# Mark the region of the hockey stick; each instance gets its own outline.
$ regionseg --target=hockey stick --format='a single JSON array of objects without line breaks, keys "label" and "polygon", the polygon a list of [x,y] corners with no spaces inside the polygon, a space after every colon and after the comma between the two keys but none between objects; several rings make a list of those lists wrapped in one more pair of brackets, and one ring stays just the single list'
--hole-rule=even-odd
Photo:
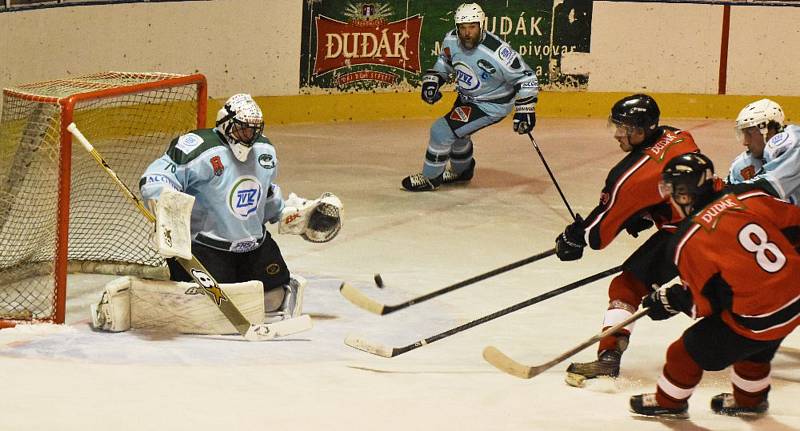
[{"label": "hockey stick", "polygon": [[532,143],[552,181],[561,197],[573,219],[575,219],[575,215],[570,206],[567,200],[554,176],[536,142],[531,132],[528,132],[528,135]]},{"label": "hockey stick", "polygon": [[431,343],[513,312],[585,285],[621,271],[622,267],[617,266],[537,296],[509,307],[459,326],[430,337],[402,347],[391,347],[369,342],[359,337],[349,335],[345,340],[345,344],[360,350],[383,357],[391,358]]},{"label": "hockey stick", "polygon": [[540,365],[530,366],[519,363],[506,355],[498,349],[492,346],[486,347],[483,351],[483,356],[485,360],[498,369],[516,377],[525,379],[529,379],[538,375],[577,353],[594,344],[604,337],[615,333],[624,327],[646,315],[648,310],[647,308],[642,308],[634,314],[623,321],[595,335],[564,353],[549,361]]},{"label": "hockey stick", "polygon": [[[263,341],[300,332],[311,329],[312,325],[310,317],[305,315],[270,324],[251,324],[227,295],[208,271],[193,255],[191,259],[175,258],[202,289],[205,294],[210,298],[241,335],[248,341]],[[105,160],[81,132],[73,122],[66,128],[83,146],[114,181],[139,210],[150,222],[155,223],[156,218],[131,191],[112,169]]]},{"label": "hockey stick", "polygon": [[363,309],[378,315],[385,315],[433,298],[463,287],[489,278],[550,256],[556,253],[554,248],[518,261],[443,288],[398,304],[390,305],[381,304],[368,297],[359,290],[344,282],[340,288],[340,293],[353,304]]}]

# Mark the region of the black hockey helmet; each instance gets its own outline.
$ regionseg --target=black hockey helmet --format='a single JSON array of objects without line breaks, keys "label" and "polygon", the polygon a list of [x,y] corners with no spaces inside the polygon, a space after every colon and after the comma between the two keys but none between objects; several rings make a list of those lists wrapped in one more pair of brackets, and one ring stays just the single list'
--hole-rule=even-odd
[{"label": "black hockey helmet", "polygon": [[663,197],[671,196],[673,201],[683,212],[682,216],[687,217],[713,200],[715,192],[715,180],[713,163],[708,157],[700,153],[687,153],[671,159],[662,170],[662,180],[660,184],[660,190]]},{"label": "black hockey helmet", "polygon": [[658,126],[660,114],[660,110],[655,100],[650,96],[643,94],[635,94],[624,98],[616,102],[612,107],[609,122],[618,125],[626,126],[634,128],[642,128],[647,137],[654,132]]}]

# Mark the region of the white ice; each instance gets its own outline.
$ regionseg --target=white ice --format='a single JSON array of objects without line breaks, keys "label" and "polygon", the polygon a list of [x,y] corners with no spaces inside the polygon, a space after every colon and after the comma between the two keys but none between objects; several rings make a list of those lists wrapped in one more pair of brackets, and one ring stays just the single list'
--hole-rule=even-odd
[{"label": "white ice", "polygon": [[[476,176],[468,186],[446,187],[434,193],[411,194],[398,189],[401,177],[419,171],[427,142],[429,120],[383,122],[269,127],[266,133],[277,146],[280,163],[279,183],[284,191],[315,198],[323,191],[334,191],[346,205],[343,231],[331,244],[310,244],[297,237],[276,236],[291,269],[310,279],[304,308],[316,322],[313,330],[276,342],[250,343],[231,336],[198,336],[136,332],[115,334],[92,332],[89,327],[88,304],[99,299],[99,289],[109,276],[70,276],[67,325],[24,326],[0,331],[0,380],[5,396],[0,405],[0,430],[351,430],[762,430],[779,431],[800,429],[799,353],[788,349],[774,358],[770,415],[752,421],[713,415],[707,406],[712,395],[730,390],[727,371],[707,373],[690,402],[690,421],[659,421],[633,416],[626,410],[629,396],[654,390],[667,347],[692,321],[683,315],[664,322],[638,321],[619,379],[593,382],[583,389],[570,388],[563,381],[567,361],[528,381],[499,372],[480,357],[484,346],[494,345],[522,363],[535,364],[547,361],[600,331],[610,277],[393,358],[378,357],[347,347],[342,340],[351,333],[395,348],[416,342],[621,263],[643,241],[622,235],[606,251],[587,251],[582,261],[562,263],[551,257],[381,318],[356,308],[338,294],[338,285],[345,280],[382,303],[400,302],[552,248],[554,238],[569,221],[569,215],[527,137],[514,135],[507,120],[475,135]],[[600,119],[542,119],[534,132],[538,143],[574,211],[586,214],[596,205],[605,174],[623,155]],[[739,152],[728,121],[667,120],[668,124],[689,128],[724,175],[731,159]],[[594,358],[595,346],[573,357],[581,361]],[[387,287],[378,290],[371,279],[380,272]],[[784,344],[796,350],[800,340],[794,333]]]}]

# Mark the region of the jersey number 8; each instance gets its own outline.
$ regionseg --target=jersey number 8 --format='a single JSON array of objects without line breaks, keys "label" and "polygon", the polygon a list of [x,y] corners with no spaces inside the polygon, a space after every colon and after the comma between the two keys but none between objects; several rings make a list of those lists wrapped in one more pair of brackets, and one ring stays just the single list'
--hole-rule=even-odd
[{"label": "jersey number 8", "polygon": [[778,246],[774,243],[768,241],[767,232],[758,224],[752,223],[743,227],[738,234],[738,239],[743,248],[748,251],[755,254],[757,264],[766,272],[773,273],[780,271],[784,266],[786,262],[786,258]]}]

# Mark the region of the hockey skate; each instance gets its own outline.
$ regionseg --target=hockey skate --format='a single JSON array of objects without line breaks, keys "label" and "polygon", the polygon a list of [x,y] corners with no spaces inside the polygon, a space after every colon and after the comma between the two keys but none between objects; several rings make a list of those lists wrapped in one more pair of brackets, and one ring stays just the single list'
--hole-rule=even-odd
[{"label": "hockey skate", "polygon": [[470,165],[466,170],[459,174],[455,173],[449,165],[442,177],[442,183],[445,184],[460,183],[464,183],[469,182],[472,178],[474,174],[474,169],[476,163],[473,158]]},{"label": "hockey skate", "polygon": [[568,385],[576,387],[583,387],[587,379],[593,379],[599,377],[609,377],[616,378],[619,374],[622,351],[616,349],[603,352],[595,361],[583,363],[571,363],[567,369],[565,381]]},{"label": "hockey skate", "polygon": [[766,395],[760,403],[753,407],[737,406],[733,393],[722,393],[712,397],[710,405],[713,412],[717,414],[732,416],[759,416],[765,413],[769,409],[769,405]]},{"label": "hockey skate", "polygon": [[401,185],[405,190],[414,192],[427,191],[435,191],[442,183],[444,173],[435,178],[427,178],[421,173],[406,177],[402,180]]},{"label": "hockey skate", "polygon": [[646,394],[635,395],[630,398],[630,411],[634,413],[646,416],[675,419],[686,419],[689,417],[688,412],[688,404],[684,404],[682,408],[669,408],[660,406],[657,402],[655,393],[648,393]]},{"label": "hockey skate", "polygon": [[292,274],[288,284],[282,286],[280,290],[283,290],[283,296],[279,307],[275,308],[274,305],[269,305],[269,303],[274,301],[273,296],[269,293],[265,294],[265,323],[271,323],[296,317],[298,317],[302,314],[302,310],[304,290],[307,282],[303,277]]}]

